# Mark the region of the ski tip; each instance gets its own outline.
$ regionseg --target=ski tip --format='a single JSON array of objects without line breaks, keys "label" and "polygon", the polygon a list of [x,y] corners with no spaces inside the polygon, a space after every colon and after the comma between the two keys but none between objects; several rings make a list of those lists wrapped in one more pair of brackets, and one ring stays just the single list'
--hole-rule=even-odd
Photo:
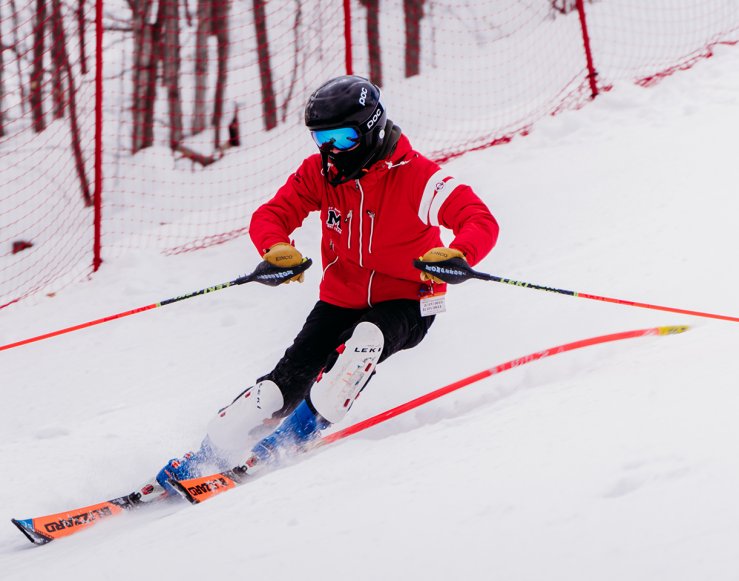
[{"label": "ski tip", "polygon": [[45,544],[53,540],[67,536],[90,527],[100,520],[121,513],[132,505],[127,497],[120,497],[108,501],[70,511],[36,517],[29,519],[11,519],[14,525],[33,543],[39,545]]},{"label": "ski tip", "polygon": [[11,521],[24,535],[30,542],[36,545],[43,545],[52,541],[53,539],[38,532],[34,527],[32,519],[16,519],[12,518]]},{"label": "ski tip", "polygon": [[686,325],[680,326],[666,326],[658,327],[658,335],[668,335],[679,334],[687,331],[690,327]]}]

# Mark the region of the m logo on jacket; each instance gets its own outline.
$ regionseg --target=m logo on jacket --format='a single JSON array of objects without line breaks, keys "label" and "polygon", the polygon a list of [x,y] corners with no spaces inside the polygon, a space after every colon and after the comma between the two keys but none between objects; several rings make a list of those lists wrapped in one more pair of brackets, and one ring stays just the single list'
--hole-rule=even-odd
[{"label": "m logo on jacket", "polygon": [[326,224],[329,229],[332,229],[341,234],[342,231],[341,226],[341,215],[340,211],[333,207],[329,207],[327,213],[327,217]]}]

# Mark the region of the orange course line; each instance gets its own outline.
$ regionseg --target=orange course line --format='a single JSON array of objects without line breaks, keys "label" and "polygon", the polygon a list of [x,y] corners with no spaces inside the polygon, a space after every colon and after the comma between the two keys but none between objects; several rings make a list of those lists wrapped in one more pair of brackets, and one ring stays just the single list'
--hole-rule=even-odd
[{"label": "orange course line", "polygon": [[1,351],[28,344],[64,334],[110,321],[139,313],[159,307],[160,303],[153,304],[112,315],[101,318],[40,335],[4,345],[0,345],[0,351]]},{"label": "orange course line", "polygon": [[516,367],[554,355],[590,346],[631,338],[647,336],[661,336],[681,333],[687,330],[688,326],[663,326],[617,333],[589,338],[561,345],[530,354],[498,365],[462,379],[355,424],[326,436],[317,443],[316,447],[329,444],[365,430],[471,384],[486,378]]}]

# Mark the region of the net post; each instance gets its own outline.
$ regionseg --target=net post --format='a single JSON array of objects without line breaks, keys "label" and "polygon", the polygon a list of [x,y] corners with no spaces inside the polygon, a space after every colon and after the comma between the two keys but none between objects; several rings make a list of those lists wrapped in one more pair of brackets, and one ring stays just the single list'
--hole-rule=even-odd
[{"label": "net post", "polygon": [[586,13],[584,5],[584,0],[576,0],[577,9],[581,26],[584,48],[586,56],[588,72],[588,78],[591,94],[591,98],[594,99],[598,94],[598,89],[596,80],[597,76],[597,72],[595,68],[592,53],[590,42],[589,32],[587,24]]}]

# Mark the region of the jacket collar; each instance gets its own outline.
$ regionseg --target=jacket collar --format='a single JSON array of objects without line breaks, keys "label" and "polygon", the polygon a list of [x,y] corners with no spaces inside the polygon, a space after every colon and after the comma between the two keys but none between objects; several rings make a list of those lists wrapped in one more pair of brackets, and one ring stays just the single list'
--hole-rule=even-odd
[{"label": "jacket collar", "polygon": [[360,179],[364,183],[378,179],[388,171],[395,168],[409,163],[415,156],[408,138],[402,133],[394,150],[390,156],[374,163],[369,169]]}]

